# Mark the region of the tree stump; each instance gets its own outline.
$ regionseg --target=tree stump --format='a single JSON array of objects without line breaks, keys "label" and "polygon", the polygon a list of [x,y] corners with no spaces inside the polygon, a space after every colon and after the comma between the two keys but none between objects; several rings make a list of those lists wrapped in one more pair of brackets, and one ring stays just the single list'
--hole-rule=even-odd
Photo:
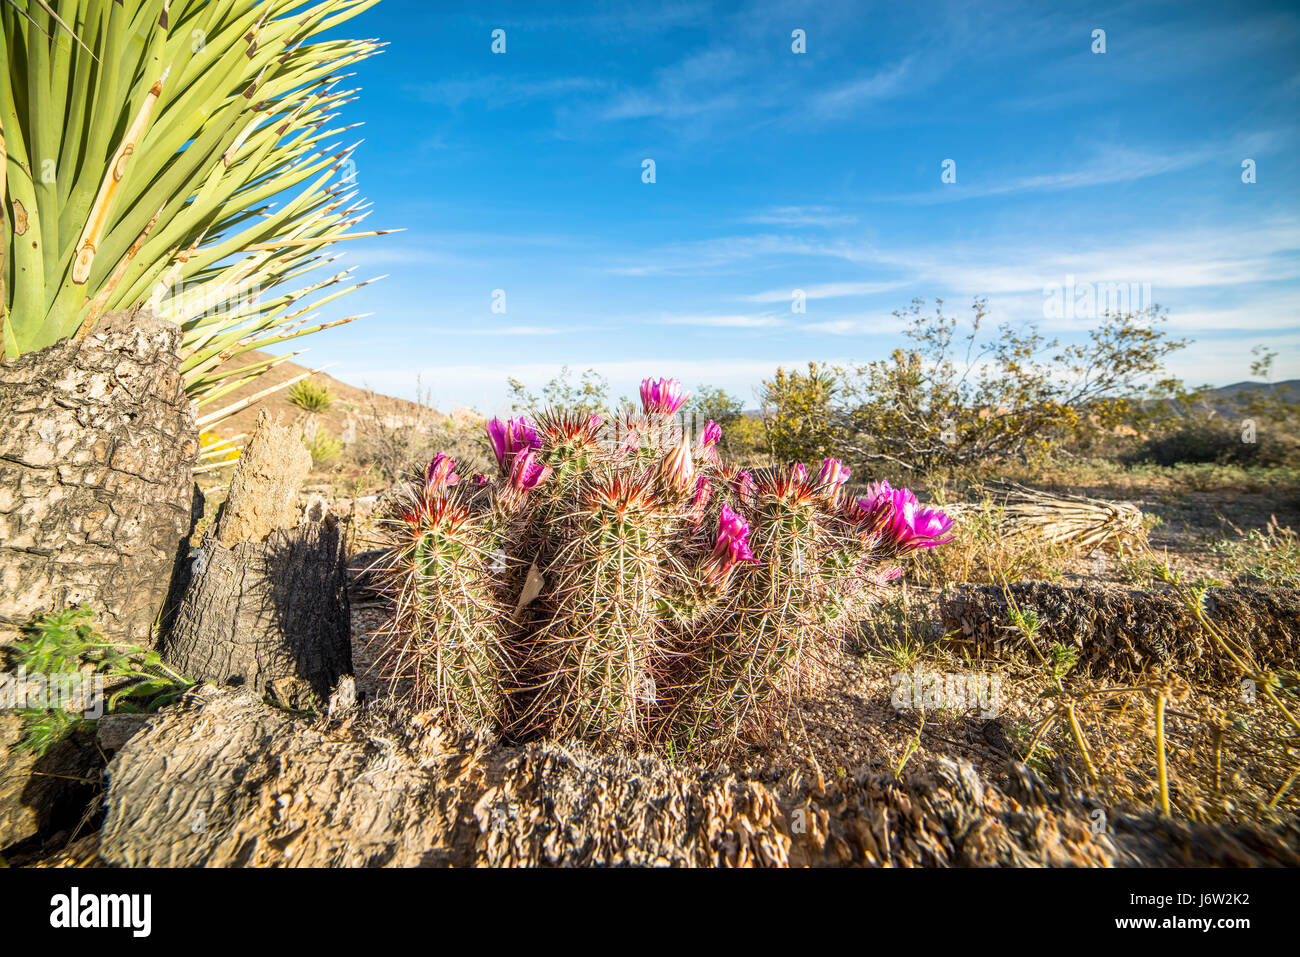
[{"label": "tree stump", "polygon": [[155,621],[167,595],[182,541],[194,528],[192,467],[198,452],[197,431],[180,372],[180,327],[142,311],[109,314],[83,341],[66,340],[45,349],[0,362],[0,646],[13,639],[29,618],[81,602],[97,610],[99,628],[109,640],[152,646]]},{"label": "tree stump", "polygon": [[294,527],[296,493],[311,463],[297,430],[271,424],[263,412],[255,435],[240,459],[227,503],[191,561],[183,594],[170,616],[164,655],[173,666],[190,677],[219,684],[244,686],[294,707],[321,708],[340,678],[352,672],[350,611],[347,593],[346,536],[338,519],[333,515],[309,516]]}]

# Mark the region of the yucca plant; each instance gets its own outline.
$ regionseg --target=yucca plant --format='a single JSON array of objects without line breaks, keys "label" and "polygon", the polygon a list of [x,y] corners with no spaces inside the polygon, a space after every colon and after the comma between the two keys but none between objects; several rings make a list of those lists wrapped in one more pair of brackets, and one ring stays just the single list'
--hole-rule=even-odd
[{"label": "yucca plant", "polygon": [[694,443],[678,429],[675,414],[686,397],[675,380],[645,381],[640,411],[622,410],[609,421],[586,412],[547,410],[537,421],[492,419],[487,428],[500,474],[463,481],[443,453],[404,494],[383,525],[388,558],[380,562],[393,605],[384,636],[391,676],[408,680],[421,704],[441,706],[464,724],[522,739],[540,732],[657,747],[680,753],[735,739],[783,698],[816,683],[826,656],[874,606],[906,552],[943,543],[952,520],[885,483],[868,486],[866,497],[848,501],[842,492],[849,470],[828,458],[814,477],[800,464],[759,475],[723,463],[715,450],[722,431],[711,421]]},{"label": "yucca plant", "polygon": [[328,248],[340,239],[376,233],[355,231],[366,211],[339,175],[352,152],[332,140],[348,128],[330,126],[356,91],[339,88],[347,68],[381,49],[372,40],[310,40],[370,7],[379,0],[68,0],[49,6],[18,1],[0,8],[4,62],[0,66],[0,116],[3,120],[6,178],[3,355],[11,357],[91,332],[106,312],[144,305],[181,326],[186,391],[203,407],[256,378],[277,360],[265,360],[220,374],[216,368],[230,358],[353,319],[316,322],[312,311],[357,286],[347,284],[351,269],[308,283],[305,273],[326,263]]},{"label": "yucca plant", "polygon": [[[22,508],[15,517],[0,508],[0,625],[77,600],[96,603],[111,637],[146,643],[191,514],[192,476],[199,446],[197,433],[273,388],[233,403],[227,397],[288,357],[239,362],[237,357],[356,317],[323,322],[314,311],[357,286],[347,269],[315,279],[308,273],[331,262],[328,250],[341,239],[375,234],[356,229],[366,213],[349,182],[351,148],[337,143],[339,110],[354,97],[344,84],[350,67],[381,49],[376,41],[324,38],[333,28],[368,9],[374,0],[9,0],[0,4],[0,210],[5,230],[0,265],[0,484]],[[59,460],[58,495],[49,468]]]},{"label": "yucca plant", "polygon": [[307,412],[313,414],[328,411],[333,403],[333,396],[328,386],[323,383],[319,383],[306,379],[294,385],[287,393],[286,397],[290,403]]}]

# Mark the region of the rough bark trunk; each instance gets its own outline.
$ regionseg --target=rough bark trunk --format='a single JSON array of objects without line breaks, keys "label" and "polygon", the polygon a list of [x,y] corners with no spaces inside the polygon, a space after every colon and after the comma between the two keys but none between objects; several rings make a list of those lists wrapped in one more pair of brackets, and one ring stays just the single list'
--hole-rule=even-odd
[{"label": "rough bark trunk", "polygon": [[[1175,594],[1086,586],[1070,587],[1044,582],[1020,582],[1008,587],[1021,611],[1033,610],[1043,624],[1035,640],[1041,650],[1056,642],[1079,650],[1079,669],[1096,678],[1127,678],[1154,666],[1176,668],[1191,676],[1224,684],[1234,684],[1242,677],[1228,656],[1221,651]],[[1225,587],[1208,590],[1206,608],[1208,615],[1254,654],[1259,664],[1269,668],[1290,667],[1300,658],[1300,591],[1286,588]],[[1011,625],[1007,600],[1000,586],[957,585],[941,598],[940,608],[943,625],[987,656],[1024,644],[1023,636]]]},{"label": "rough bark trunk", "polygon": [[151,645],[154,623],[166,595],[182,541],[194,525],[192,467],[198,450],[197,434],[180,373],[179,327],[144,312],[110,314],[84,341],[64,341],[46,349],[0,362],[0,644],[6,644],[31,617],[81,602],[98,611],[98,626],[109,639]]},{"label": "rough bark trunk", "polygon": [[[273,531],[265,542],[241,542],[228,548],[208,536],[191,562],[189,584],[173,618],[164,655],[173,666],[190,677],[226,685],[245,685],[260,694],[270,693],[296,707],[324,702],[340,678],[352,672],[349,602],[346,587],[346,550],[342,528],[332,515],[322,521],[308,522],[295,529]],[[308,690],[316,697],[314,703],[304,692]]]},{"label": "rough bark trunk", "polygon": [[169,618],[164,654],[174,667],[191,677],[220,684],[245,686],[295,707],[320,707],[340,678],[352,671],[345,535],[335,516],[309,514],[295,528],[297,491],[312,463],[296,428],[278,426],[262,412],[254,436],[242,456],[216,524],[190,562],[182,597]]},{"label": "rough bark trunk", "polygon": [[229,491],[216,522],[215,538],[223,545],[232,546],[239,543],[264,541],[274,531],[289,528],[296,524],[298,492],[312,465],[311,457],[302,440],[301,430],[295,426],[280,426],[263,411],[259,414],[254,435],[241,455]]},{"label": "rough bark trunk", "polygon": [[902,776],[858,772],[829,783],[794,774],[763,782],[671,764],[656,757],[591,752],[581,746],[539,743],[513,748],[439,727],[430,713],[410,714],[388,704],[356,709],[336,719],[308,722],[270,708],[245,693],[209,690],[155,717],[111,762],[100,850],[104,862],[125,866],[654,865],[1013,865],[1300,864],[1298,826],[1225,828],[1112,814],[1112,834],[1092,834],[1086,806],[1064,803],[1024,767],[1016,765],[1005,790],[981,778],[970,765],[941,758],[920,764]]}]

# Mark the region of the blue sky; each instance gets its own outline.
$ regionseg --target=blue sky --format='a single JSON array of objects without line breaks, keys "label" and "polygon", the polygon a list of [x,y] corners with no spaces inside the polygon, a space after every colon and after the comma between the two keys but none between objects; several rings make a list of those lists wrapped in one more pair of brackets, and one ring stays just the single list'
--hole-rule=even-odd
[{"label": "blue sky", "polygon": [[[1286,3],[1003,4],[999,3],[433,3],[386,0],[344,28],[391,42],[385,53],[359,66],[360,97],[345,118],[366,121],[356,159],[357,184],[376,209],[367,225],[405,227],[406,232],[347,244],[345,262],[386,279],[344,299],[328,315],[373,311],[367,319],[304,340],[310,360],[346,381],[410,398],[420,376],[440,408],[503,409],[508,374],[537,387],[566,365],[605,373],[619,396],[648,374],[722,386],[752,403],[753,387],[779,364],[881,358],[901,342],[893,313],[915,297],[941,297],[957,312],[984,294],[997,321],[1030,322],[1067,340],[1087,334],[1093,316],[1044,316],[1047,285],[1120,283],[1170,310],[1169,332],[1196,340],[1170,367],[1190,381],[1222,384],[1247,378],[1251,346],[1264,343],[1278,352],[1275,378],[1300,377],[1300,13]],[[505,30],[506,53],[491,53],[494,29]],[[1242,183],[1245,159],[1255,160],[1256,183]],[[494,289],[505,291],[505,313],[492,311]],[[806,53],[791,50],[796,28],[806,35]],[[645,159],[655,161],[655,183],[642,182]],[[806,312],[791,310],[795,289],[805,292]],[[1092,53],[1096,29],[1105,30],[1105,53]],[[945,160],[955,163],[956,183],[942,182]]]}]

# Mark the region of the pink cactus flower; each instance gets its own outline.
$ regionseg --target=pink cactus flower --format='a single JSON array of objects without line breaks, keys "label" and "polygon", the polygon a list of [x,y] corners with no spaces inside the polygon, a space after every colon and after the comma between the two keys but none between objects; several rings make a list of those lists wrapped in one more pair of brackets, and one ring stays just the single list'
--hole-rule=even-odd
[{"label": "pink cactus flower", "polygon": [[825,458],[823,462],[819,473],[817,485],[823,490],[832,503],[838,501],[842,486],[847,482],[851,474],[851,470],[843,464],[841,460],[834,458]]},{"label": "pink cactus flower", "polygon": [[713,421],[709,420],[700,434],[696,447],[698,455],[707,460],[716,464],[720,461],[716,447],[722,436],[721,428]]},{"label": "pink cactus flower", "polygon": [[748,542],[749,528],[745,520],[727,505],[722,504],[717,535],[714,547],[704,567],[706,577],[716,586],[724,583],[736,565],[743,562],[756,560]]},{"label": "pink cactus flower", "polygon": [[742,470],[737,473],[730,483],[731,487],[742,503],[748,506],[753,504],[756,493],[756,486],[751,472],[747,470]]},{"label": "pink cactus flower", "polygon": [[640,393],[644,412],[648,415],[659,414],[675,414],[682,406],[690,394],[683,390],[679,380],[662,378],[656,381],[648,378],[641,382]]},{"label": "pink cactus flower", "polygon": [[691,524],[697,527],[702,523],[706,509],[712,495],[712,487],[706,476],[700,475],[697,479],[694,493],[686,511],[687,517]]},{"label": "pink cactus flower", "polygon": [[792,481],[801,484],[807,482],[807,471],[806,466],[802,463],[796,463],[792,466],[791,473],[791,477]]},{"label": "pink cactus flower", "polygon": [[486,424],[486,430],[501,471],[503,475],[511,475],[514,457],[522,450],[535,450],[540,448],[541,442],[538,434],[525,417],[511,418],[504,422],[495,417]]},{"label": "pink cactus flower", "polygon": [[946,538],[938,537],[948,533],[953,525],[953,519],[941,510],[933,507],[922,507],[916,511],[913,523],[913,533],[916,538],[915,548],[930,548],[951,542],[954,537],[950,535]]},{"label": "pink cactus flower", "polygon": [[453,486],[459,483],[460,477],[455,471],[455,461],[445,453],[439,452],[429,464],[426,469],[426,490],[431,492],[441,488]]},{"label": "pink cactus flower", "polygon": [[553,468],[537,461],[535,450],[528,449],[520,452],[514,456],[511,468],[509,484],[512,489],[520,494],[526,492],[541,484],[551,473]]},{"label": "pink cactus flower", "polygon": [[[865,504],[873,514],[881,517],[883,538],[896,554],[900,554],[923,548],[931,548],[952,541],[952,536],[941,538],[953,525],[953,519],[939,509],[919,504],[914,494],[908,489],[892,489],[884,482],[868,488],[869,496],[858,501],[860,505]],[[870,498],[873,488],[875,492],[874,498]],[[888,510],[887,518],[883,513]]]}]

